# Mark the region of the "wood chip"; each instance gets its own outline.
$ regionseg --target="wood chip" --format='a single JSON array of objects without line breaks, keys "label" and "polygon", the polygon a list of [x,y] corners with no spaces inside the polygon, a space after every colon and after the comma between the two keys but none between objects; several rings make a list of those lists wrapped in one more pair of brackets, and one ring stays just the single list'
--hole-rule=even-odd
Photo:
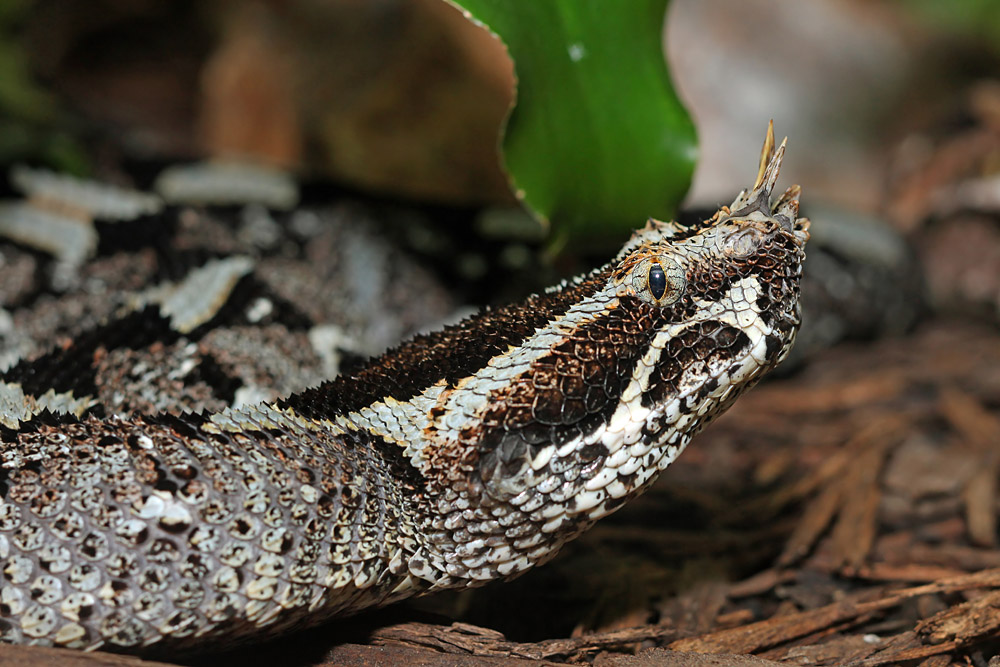
[{"label": "wood chip", "polygon": [[890,414],[873,421],[844,445],[843,455],[820,469],[821,477],[827,482],[825,488],[807,507],[806,511],[786,545],[778,561],[781,566],[789,566],[806,555],[839,512],[840,517],[834,529],[835,558],[854,568],[861,564],[871,547],[875,533],[875,514],[879,498],[878,476],[890,448],[898,442],[909,426],[898,414]]},{"label": "wood chip", "polygon": [[535,643],[519,643],[506,640],[502,634],[489,629],[462,623],[455,623],[450,626],[441,626],[424,623],[406,623],[379,629],[371,638],[378,645],[400,644],[417,647],[432,648],[443,653],[482,656],[508,656],[533,659],[570,658],[610,648],[651,640],[664,640],[674,636],[674,629],[662,626],[647,626],[594,634],[573,638],[549,640]]},{"label": "wood chip", "polygon": [[980,454],[981,466],[966,486],[963,498],[970,537],[975,544],[982,546],[997,546],[997,513],[996,506],[998,473],[1000,475],[1000,451],[996,448],[1000,440],[1000,419],[987,410],[977,399],[951,386],[942,391],[941,404],[943,414],[965,438],[970,448]]}]

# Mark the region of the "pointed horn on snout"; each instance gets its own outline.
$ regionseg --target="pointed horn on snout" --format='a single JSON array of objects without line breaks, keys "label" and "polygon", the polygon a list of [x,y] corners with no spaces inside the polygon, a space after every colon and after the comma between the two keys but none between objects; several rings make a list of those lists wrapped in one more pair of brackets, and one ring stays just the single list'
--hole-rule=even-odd
[{"label": "pointed horn on snout", "polygon": [[765,202],[769,198],[779,175],[787,141],[786,136],[776,150],[773,128],[773,119],[768,124],[767,132],[761,153],[758,173],[749,198],[751,200],[756,200],[761,192],[765,195]]}]

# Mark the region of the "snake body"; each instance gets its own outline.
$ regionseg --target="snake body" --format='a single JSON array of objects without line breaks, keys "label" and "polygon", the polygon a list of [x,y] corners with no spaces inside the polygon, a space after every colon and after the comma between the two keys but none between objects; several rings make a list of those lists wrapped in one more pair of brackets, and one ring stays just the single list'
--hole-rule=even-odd
[{"label": "snake body", "polygon": [[[798,218],[798,187],[770,202],[783,153],[769,132],[755,186],[699,225],[649,221],[608,264],[516,304],[489,310],[438,332],[415,337],[348,374],[280,400],[203,413],[133,415],[55,414],[38,390],[29,391],[30,362],[6,388],[24,393],[24,403],[6,409],[0,429],[0,637],[2,641],[132,652],[195,651],[248,641],[418,594],[510,578],[552,558],[562,545],[645,489],[702,428],[787,355],[799,323],[799,282],[809,221]],[[181,320],[176,298],[155,303]]]}]

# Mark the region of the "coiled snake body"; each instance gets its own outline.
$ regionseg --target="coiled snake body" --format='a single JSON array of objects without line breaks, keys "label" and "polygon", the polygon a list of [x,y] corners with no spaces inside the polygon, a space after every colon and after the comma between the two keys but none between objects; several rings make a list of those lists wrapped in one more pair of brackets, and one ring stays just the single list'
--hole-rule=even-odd
[{"label": "coiled snake body", "polygon": [[785,145],[775,151],[770,132],[755,186],[703,223],[690,227],[650,220],[607,265],[517,304],[490,310],[436,333],[420,336],[367,363],[361,370],[278,401],[213,413],[122,417],[71,416],[17,406],[0,420],[0,570],[0,636],[4,641],[127,651],[192,650],[255,638],[422,593],[511,577],[551,558],[563,544],[640,492],[682,451],[693,435],[786,355],[799,322],[798,286],[808,221],[798,218],[797,187],[770,203]]}]

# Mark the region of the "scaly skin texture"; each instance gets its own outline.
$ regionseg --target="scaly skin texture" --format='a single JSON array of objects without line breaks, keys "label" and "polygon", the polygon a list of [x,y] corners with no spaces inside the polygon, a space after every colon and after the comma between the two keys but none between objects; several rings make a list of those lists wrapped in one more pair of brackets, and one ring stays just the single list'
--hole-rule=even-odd
[{"label": "scaly skin texture", "polygon": [[279,401],[208,414],[78,418],[38,411],[7,417],[0,433],[0,568],[0,636],[4,641],[137,652],[213,650],[421,593],[509,578],[552,558],[562,545],[645,489],[699,431],[788,354],[799,320],[799,280],[808,223],[798,217],[797,187],[770,204],[784,146],[775,151],[770,131],[755,187],[693,228],[650,220],[607,265],[517,304],[491,310],[439,332],[420,336],[371,361],[358,371]]}]

